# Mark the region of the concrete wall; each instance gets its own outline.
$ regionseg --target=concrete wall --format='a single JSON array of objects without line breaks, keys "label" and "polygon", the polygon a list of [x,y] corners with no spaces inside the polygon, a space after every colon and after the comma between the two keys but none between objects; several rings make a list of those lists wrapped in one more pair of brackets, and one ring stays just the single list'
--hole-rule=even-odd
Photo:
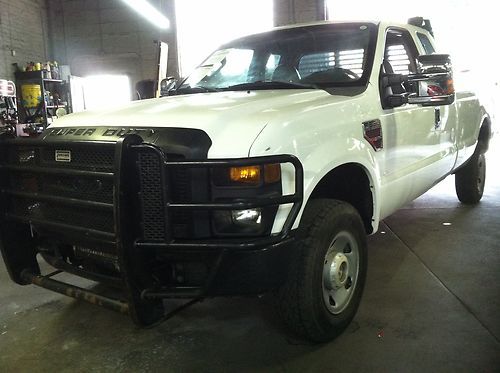
[{"label": "concrete wall", "polygon": [[50,58],[48,48],[48,29],[46,5],[46,0],[0,0],[0,79],[14,79],[14,72],[13,63],[17,63],[22,66],[31,61],[38,62],[46,61]]},{"label": "concrete wall", "polygon": [[[74,75],[82,76],[99,73],[126,73],[134,83],[139,80],[153,78],[156,67],[156,45],[153,40],[161,40],[169,44],[169,75],[178,76],[178,65],[175,11],[175,0],[149,0],[165,13],[171,22],[171,27],[167,32],[162,32],[127,6],[120,0],[47,0],[51,31],[51,49],[55,59],[70,66]],[[275,26],[325,19],[324,0],[270,0],[274,2]]]},{"label": "concrete wall", "polygon": [[83,76],[103,73],[124,74],[129,76],[133,85],[141,79],[151,79],[155,78],[157,59],[157,46],[156,41],[161,40],[168,43],[170,53],[169,68],[171,75],[176,75],[177,69],[174,0],[154,0],[150,2],[166,13],[171,22],[171,28],[165,32],[161,31],[122,2],[118,0],[47,0],[51,31],[51,48],[55,59],[61,63],[70,65],[72,75]]},{"label": "concrete wall", "polygon": [[[174,0],[149,0],[166,14],[171,22],[171,28],[163,33],[119,0],[0,0],[0,78],[13,78],[12,63],[16,62],[22,65],[30,61],[56,60],[60,63],[71,65],[72,74],[82,76],[99,73],[127,74],[133,83],[143,79],[154,78],[156,67],[156,39],[169,43],[169,75],[178,76],[177,44],[175,30],[175,13]],[[325,14],[323,0],[274,0],[275,26],[325,19]],[[16,56],[11,56],[13,49]]]},{"label": "concrete wall", "polygon": [[274,0],[274,10],[275,26],[281,26],[291,24],[309,22],[326,19],[325,5],[324,0]]}]

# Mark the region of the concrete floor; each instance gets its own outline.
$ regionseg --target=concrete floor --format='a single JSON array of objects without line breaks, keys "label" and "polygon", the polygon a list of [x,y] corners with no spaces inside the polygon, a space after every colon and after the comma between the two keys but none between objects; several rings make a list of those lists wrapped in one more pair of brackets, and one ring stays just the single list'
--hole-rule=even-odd
[{"label": "concrete floor", "polygon": [[369,269],[367,285],[360,309],[353,323],[340,337],[326,345],[310,345],[297,340],[282,329],[269,299],[215,299],[198,304],[153,329],[141,330],[133,326],[127,317],[34,287],[19,287],[9,281],[2,262],[0,266],[0,372],[176,371],[327,371],[359,372],[369,371],[392,372],[500,372],[500,177],[497,163],[500,159],[500,147],[488,154],[489,170],[485,195],[481,203],[474,207],[463,206],[457,201],[454,191],[453,178],[449,178],[422,197],[385,220],[379,233],[369,238]]}]

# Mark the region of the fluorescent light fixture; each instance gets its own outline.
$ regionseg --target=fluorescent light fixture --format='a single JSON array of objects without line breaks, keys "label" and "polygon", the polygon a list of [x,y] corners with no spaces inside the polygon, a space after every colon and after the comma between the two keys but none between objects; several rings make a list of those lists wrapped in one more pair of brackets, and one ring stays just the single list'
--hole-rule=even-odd
[{"label": "fluorescent light fixture", "polygon": [[146,0],[121,0],[125,3],[140,14],[147,19],[152,23],[158,27],[162,29],[168,29],[170,26],[170,21],[157,9],[153,6]]},{"label": "fluorescent light fixture", "polygon": [[[221,44],[245,35],[265,31],[273,27],[273,0],[212,0],[208,1],[194,0],[176,0],[175,5],[178,41],[181,64],[181,75],[186,76],[202,61]],[[203,30],[202,33],[196,30]]]}]

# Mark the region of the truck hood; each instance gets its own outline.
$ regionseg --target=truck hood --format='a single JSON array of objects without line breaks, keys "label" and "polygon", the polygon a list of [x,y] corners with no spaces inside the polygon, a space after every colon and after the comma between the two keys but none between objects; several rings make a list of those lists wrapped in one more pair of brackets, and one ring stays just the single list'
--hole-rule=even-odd
[{"label": "truck hood", "polygon": [[322,90],[272,90],[268,91],[233,91],[213,93],[202,93],[138,101],[122,106],[96,111],[87,111],[68,115],[56,120],[49,128],[67,127],[167,127],[201,129],[212,139],[212,146],[209,152],[209,158],[226,157],[246,157],[253,142],[265,126],[277,120],[280,115],[291,118],[298,113],[328,104],[332,104],[351,99],[351,97],[334,96]]}]

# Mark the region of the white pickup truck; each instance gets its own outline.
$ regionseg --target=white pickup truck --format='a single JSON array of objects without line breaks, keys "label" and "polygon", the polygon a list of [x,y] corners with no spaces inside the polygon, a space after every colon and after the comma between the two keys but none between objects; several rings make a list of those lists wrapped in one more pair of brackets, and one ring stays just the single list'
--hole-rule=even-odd
[{"label": "white pickup truck", "polygon": [[[165,97],[132,103],[126,107],[69,115],[56,121],[38,139],[3,138],[0,142],[0,206],[2,254],[12,279],[19,284],[34,284],[129,314],[138,325],[154,324],[165,316],[163,298],[186,298],[195,301],[210,296],[256,294],[274,290],[285,321],[297,334],[314,341],[327,341],[343,330],[354,316],[360,301],[367,270],[366,235],[376,233],[382,219],[454,173],[458,198],[465,203],[476,203],[482,198],[485,176],[485,156],[491,134],[490,118],[472,92],[454,92],[450,56],[435,54],[432,32],[427,21],[417,17],[404,24],[362,22],[335,23],[325,22],[285,27],[235,40],[221,47]],[[36,257],[38,253],[55,268],[117,288],[116,296],[106,296],[56,280],[53,274],[41,274]]]}]

